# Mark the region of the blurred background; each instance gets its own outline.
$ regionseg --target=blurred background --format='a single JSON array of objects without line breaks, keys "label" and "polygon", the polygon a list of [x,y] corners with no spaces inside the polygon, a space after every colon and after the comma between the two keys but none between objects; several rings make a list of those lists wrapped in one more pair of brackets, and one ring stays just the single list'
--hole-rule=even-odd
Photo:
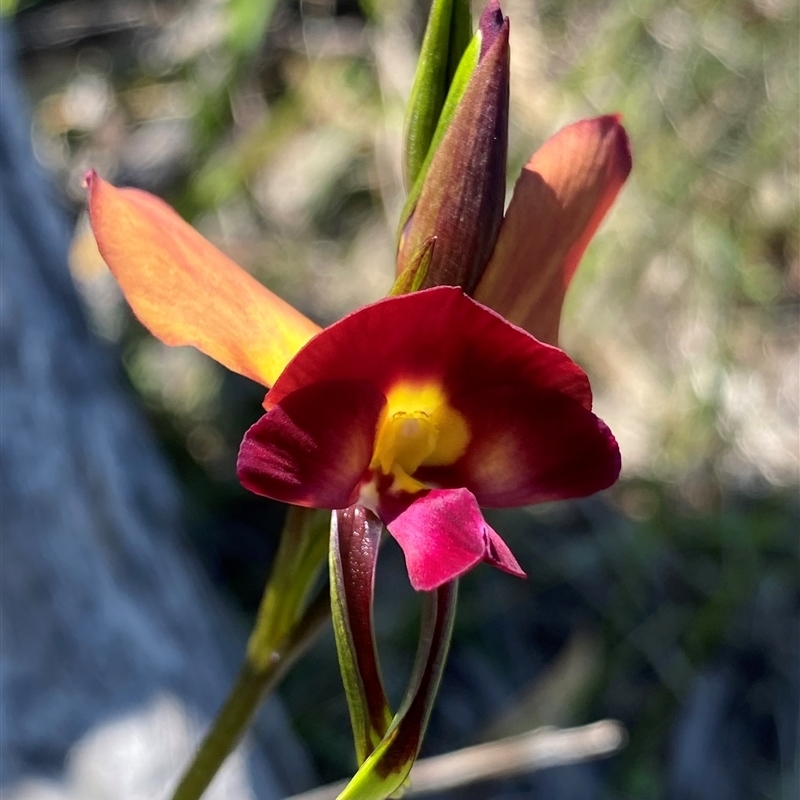
[{"label": "blurred background", "polygon": [[[798,249],[798,5],[791,0],[590,0],[506,0],[502,7],[511,19],[511,114],[509,188],[532,151],[565,124],[590,115],[620,111],[632,142],[634,172],[586,255],[568,299],[561,344],[591,375],[598,412],[617,435],[623,452],[623,479],[599,498],[490,516],[530,576],[523,582],[480,568],[463,580],[454,644],[424,752],[431,754],[546,724],[578,724],[608,716],[623,720],[631,736],[626,750],[608,761],[546,771],[447,795],[472,798],[742,798],[797,799],[800,684],[800,516],[798,494],[798,371],[800,272]],[[76,225],[68,263],[91,330],[115,351],[183,494],[183,530],[226,605],[249,626],[277,543],[283,509],[243,491],[234,477],[235,456],[243,431],[258,417],[263,391],[190,349],[168,349],[152,339],[132,317],[88,234],[81,177],[90,166],[116,184],[139,186],[165,198],[200,231],[275,291],[323,325],[384,294],[392,283],[395,227],[404,196],[399,164],[403,115],[428,6],[414,0],[2,0],[6,21],[15,31],[18,69],[29,103],[34,156],[54,181],[61,210]],[[331,635],[324,635],[279,691],[285,711],[318,781],[341,779],[354,767],[347,717]],[[376,617],[387,682],[395,698],[402,692],[415,645],[419,610],[392,542],[381,556]]]}]

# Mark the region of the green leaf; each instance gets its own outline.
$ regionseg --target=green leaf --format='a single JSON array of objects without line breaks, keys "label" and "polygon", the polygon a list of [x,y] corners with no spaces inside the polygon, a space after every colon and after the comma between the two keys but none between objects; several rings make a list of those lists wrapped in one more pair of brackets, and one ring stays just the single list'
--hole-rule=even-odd
[{"label": "green leaf", "polygon": [[449,46],[448,51],[447,82],[448,90],[458,69],[461,59],[469,44],[473,35],[471,12],[469,0],[453,0],[452,5]]},{"label": "green leaf", "polygon": [[332,618],[338,657],[349,709],[358,763],[362,764],[382,739],[392,719],[392,714],[381,679],[374,638],[372,612],[375,570],[383,525],[373,513],[358,505],[332,514],[329,559],[330,565]]},{"label": "green leaf", "polygon": [[257,671],[269,668],[274,652],[291,633],[305,610],[313,589],[318,586],[318,580],[324,566],[327,543],[328,511],[291,506],[288,511],[271,575],[259,608],[256,623],[247,645],[247,661]]},{"label": "green leaf", "polygon": [[456,606],[457,580],[424,595],[423,618],[417,655],[409,686],[400,708],[385,736],[336,800],[383,800],[393,795],[404,787],[421,745],[444,668],[451,638]]},{"label": "green leaf", "polygon": [[469,0],[433,0],[423,41],[416,73],[406,113],[404,158],[404,170],[407,184],[412,186],[418,175],[430,147],[450,85],[455,75],[463,54],[469,43],[472,31]]},{"label": "green leaf", "polygon": [[246,54],[252,52],[260,45],[273,14],[276,4],[275,0],[227,0],[227,8],[229,25],[228,30],[228,42],[235,53]]}]

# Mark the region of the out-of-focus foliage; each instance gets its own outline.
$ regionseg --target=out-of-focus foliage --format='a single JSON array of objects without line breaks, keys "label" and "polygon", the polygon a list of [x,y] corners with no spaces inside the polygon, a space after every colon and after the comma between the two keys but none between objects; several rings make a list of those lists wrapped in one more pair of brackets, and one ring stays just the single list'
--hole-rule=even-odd
[{"label": "out-of-focus foliage", "polygon": [[[602,411],[622,442],[626,473],[683,483],[700,504],[721,483],[789,485],[797,472],[796,428],[798,255],[797,6],[784,0],[717,2],[566,3],[510,1],[504,5],[512,20],[512,178],[534,147],[564,123],[592,113],[620,110],[633,140],[635,171],[611,219],[590,251],[569,299],[564,345],[589,367]],[[402,197],[398,154],[403,97],[408,93],[421,14],[401,0],[379,4],[370,26],[357,7],[317,0],[301,7],[241,0],[125,6],[97,3],[95,16],[70,6],[72,34],[60,27],[67,4],[38,5],[19,21],[32,50],[29,74],[39,100],[35,134],[41,160],[64,174],[76,203],[83,171],[90,163],[110,177],[165,193],[192,221],[263,279],[323,322],[384,293],[390,283],[393,229]],[[56,51],[62,69],[46,69],[38,54]]]},{"label": "out-of-focus foliage", "polygon": [[[576,724],[607,715],[624,721],[630,732],[629,746],[610,764],[598,764],[583,783],[526,779],[493,795],[485,786],[452,794],[460,800],[485,800],[490,797],[592,797],[645,799],[672,798],[792,798],[798,695],[797,679],[798,547],[796,498],[780,495],[764,500],[731,497],[717,513],[699,513],[677,503],[656,484],[637,481],[616,488],[612,499],[632,510],[632,519],[594,502],[536,508],[530,512],[496,512],[489,521],[503,533],[530,573],[528,581],[511,581],[493,571],[474,571],[461,582],[459,610],[449,666],[433,715],[427,752],[439,752],[476,741],[524,732],[536,726]],[[299,728],[332,778],[347,755],[347,714],[329,648],[319,646],[311,653],[309,671],[289,677],[286,690]],[[414,605],[401,578],[399,549],[389,544],[377,585],[376,615],[389,693],[400,691],[416,636]],[[325,708],[330,724],[319,726],[319,708]],[[615,789],[599,791],[597,781]]]},{"label": "out-of-focus foliage", "polygon": [[[798,243],[798,5],[791,0],[661,1],[506,0],[512,47],[510,186],[530,152],[562,125],[585,116],[620,110],[633,143],[634,173],[578,272],[562,330],[564,347],[588,369],[602,415],[620,439],[626,477],[605,503],[497,519],[531,576],[526,584],[478,570],[464,585],[453,659],[433,722],[432,747],[469,743],[506,702],[521,711],[493,721],[495,733],[541,722],[587,721],[597,714],[616,714],[631,726],[631,744],[608,778],[628,797],[657,798],[691,758],[680,750],[701,720],[709,729],[728,718],[763,749],[731,750],[743,764],[759,763],[757,797],[780,798],[796,734],[798,575],[798,302],[800,298]],[[408,0],[276,0],[169,0],[43,0],[16,13],[24,72],[34,104],[36,156],[57,175],[77,215],[83,201],[82,174],[90,165],[116,183],[137,185],[163,195],[214,241],[276,291],[323,323],[384,294],[393,282],[395,229],[403,200],[400,158],[403,114],[427,10]],[[193,535],[222,580],[251,606],[261,591],[269,554],[265,501],[245,496],[232,473],[241,432],[258,416],[262,391],[189,350],[169,350],[145,336],[131,317],[86,235],[76,238],[72,268],[98,333],[122,346],[125,365],[192,496]],[[349,769],[336,720],[347,725],[331,648],[311,655],[313,682],[301,671],[288,684],[287,695],[320,765],[332,777]],[[413,648],[414,613],[397,590],[378,624],[389,646],[388,683]]]},{"label": "out-of-focus foliage", "polygon": [[[738,2],[540,3],[533,19],[530,5],[521,2],[518,15],[513,0],[508,10],[528,41],[521,57],[517,46],[512,59],[512,102],[522,132],[542,135],[566,119],[613,108],[622,112],[633,142],[634,172],[616,213],[579,273],[564,344],[589,365],[599,390],[601,411],[621,440],[628,471],[693,484],[692,492],[713,494],[716,482],[791,484],[797,475],[797,304],[800,281],[798,266],[798,91],[797,52],[798,8],[793,2]],[[516,136],[518,158],[528,149]]]}]

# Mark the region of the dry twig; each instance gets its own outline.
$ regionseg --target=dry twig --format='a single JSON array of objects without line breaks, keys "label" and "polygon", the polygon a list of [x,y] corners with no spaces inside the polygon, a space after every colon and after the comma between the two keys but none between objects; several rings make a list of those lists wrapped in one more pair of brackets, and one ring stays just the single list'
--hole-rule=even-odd
[{"label": "dry twig", "polygon": [[[537,729],[524,734],[466,748],[447,754],[417,761],[411,773],[411,785],[403,797],[417,796],[467,785],[489,779],[496,779],[610,755],[624,746],[627,734],[621,723],[613,720],[603,720],[584,726],[565,729],[546,727]],[[342,782],[325,786],[293,796],[286,800],[334,800],[347,784]]]}]

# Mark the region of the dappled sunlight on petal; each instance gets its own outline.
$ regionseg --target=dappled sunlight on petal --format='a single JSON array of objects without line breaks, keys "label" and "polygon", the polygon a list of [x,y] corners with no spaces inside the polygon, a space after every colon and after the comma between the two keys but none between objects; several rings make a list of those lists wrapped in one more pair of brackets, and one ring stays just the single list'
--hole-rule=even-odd
[{"label": "dappled sunlight on petal", "polygon": [[320,328],[267,289],[205,239],[159,198],[137,189],[118,189],[101,179],[92,171],[86,175],[91,223],[101,253],[138,318],[157,337],[169,345],[192,345],[230,369],[267,386],[272,385],[288,361]]}]

